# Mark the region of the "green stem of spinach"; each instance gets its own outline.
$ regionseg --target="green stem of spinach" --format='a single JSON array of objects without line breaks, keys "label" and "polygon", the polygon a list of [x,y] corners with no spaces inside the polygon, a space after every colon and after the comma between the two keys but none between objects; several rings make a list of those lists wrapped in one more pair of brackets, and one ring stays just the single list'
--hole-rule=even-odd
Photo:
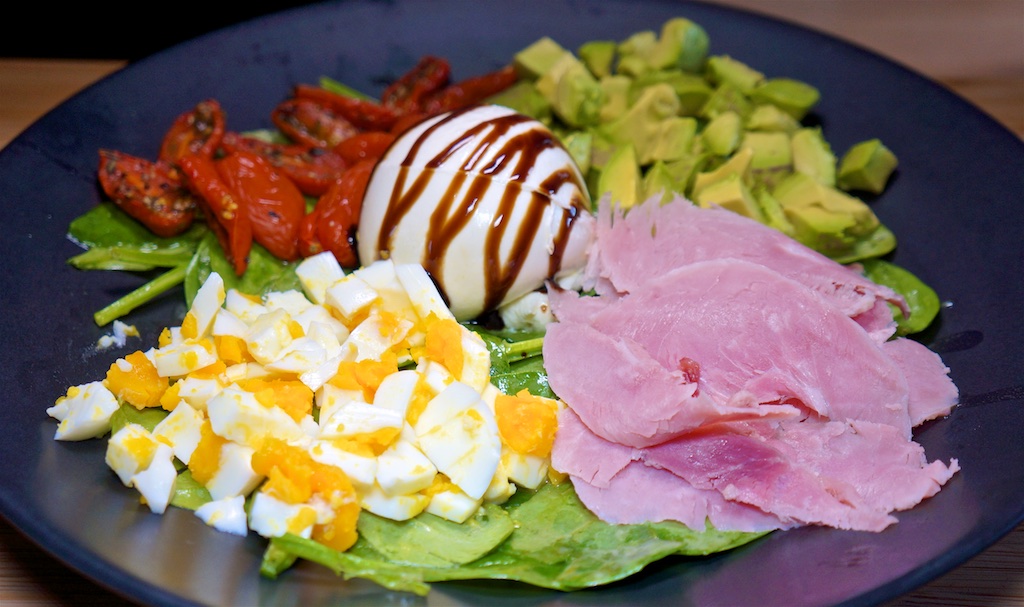
[{"label": "green stem of spinach", "polygon": [[127,314],[136,308],[148,302],[168,290],[182,283],[185,277],[187,264],[182,264],[175,267],[110,304],[94,314],[94,320],[98,326],[103,326]]},{"label": "green stem of spinach", "polygon": [[86,270],[116,270],[143,271],[160,267],[175,267],[188,263],[194,253],[191,247],[177,247],[147,250],[136,247],[112,246],[110,247],[94,247],[69,259],[68,263],[79,269]]},{"label": "green stem of spinach", "polygon": [[524,358],[540,354],[542,349],[544,337],[537,337],[520,341],[511,342],[504,345],[504,349],[509,357],[518,356]]}]

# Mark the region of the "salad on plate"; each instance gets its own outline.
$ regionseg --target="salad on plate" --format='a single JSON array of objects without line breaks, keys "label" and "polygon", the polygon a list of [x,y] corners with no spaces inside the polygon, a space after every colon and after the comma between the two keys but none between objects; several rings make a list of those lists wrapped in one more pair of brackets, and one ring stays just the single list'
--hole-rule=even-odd
[{"label": "salad on plate", "polygon": [[188,311],[151,343],[113,361],[106,375],[71,387],[49,408],[58,440],[106,439],[106,464],[153,514],[184,507],[219,532],[268,538],[260,573],[273,579],[302,559],[394,589],[425,594],[433,581],[504,578],[560,591],[594,587],[624,578],[663,558],[735,549],[770,533],[810,525],[876,532],[898,523],[895,515],[934,495],[959,469],[957,462],[929,461],[912,429],[951,412],[959,395],[940,357],[909,337],[930,325],[940,309],[936,292],[885,257],[897,242],[865,200],[882,192],[899,162],[883,142],[869,137],[837,157],[820,127],[807,123],[820,96],[812,84],[760,72],[737,58],[714,53],[701,25],[682,17],[617,40],[594,40],[571,50],[543,36],[494,72],[456,81],[444,58],[426,56],[375,98],[325,76],[316,84],[299,83],[270,113],[275,129],[236,132],[216,99],[202,99],[170,125],[155,159],[99,149],[98,181],[106,200],[71,223],[68,235],[86,249],[69,262],[83,270],[159,271],[154,279],[94,314],[115,333],[97,347],[129,344],[131,310],[182,284]]}]

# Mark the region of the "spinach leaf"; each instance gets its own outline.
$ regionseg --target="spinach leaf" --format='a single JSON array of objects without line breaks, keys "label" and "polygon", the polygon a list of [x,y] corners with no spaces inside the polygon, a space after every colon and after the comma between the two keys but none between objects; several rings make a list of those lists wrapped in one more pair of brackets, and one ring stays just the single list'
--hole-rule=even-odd
[{"label": "spinach leaf", "polygon": [[909,271],[893,263],[879,259],[868,259],[861,262],[866,277],[879,284],[890,287],[905,299],[910,310],[910,316],[905,316],[902,311],[893,306],[898,335],[907,335],[923,331],[933,322],[940,310],[940,301],[935,291]]},{"label": "spinach leaf", "polygon": [[378,552],[394,563],[440,567],[466,564],[479,558],[491,551],[513,533],[513,521],[501,507],[486,503],[479,512],[463,523],[452,522],[429,513],[423,513],[407,521],[393,521],[365,511],[360,513],[358,528],[360,537],[364,539]]},{"label": "spinach leaf", "polygon": [[[429,582],[477,579],[515,580],[550,589],[573,590],[606,584],[632,575],[651,563],[673,555],[704,555],[737,547],[761,537],[764,533],[722,532],[709,528],[702,532],[694,531],[679,523],[665,522],[634,525],[616,525],[603,522],[585,508],[576,495],[571,483],[543,485],[537,492],[520,491],[502,507],[491,506],[491,513],[502,509],[515,529],[492,550],[469,562],[452,565],[449,553],[443,549],[447,535],[419,534],[434,521],[424,522],[426,515],[421,514],[404,525],[382,519],[372,521],[392,528],[386,532],[364,524],[364,512],[360,517],[360,539],[345,553],[334,551],[314,541],[292,536],[271,539],[275,552],[265,554],[264,561],[280,558],[278,548],[327,567],[347,578],[360,577],[370,579],[391,589],[426,594]],[[419,546],[398,546],[409,543],[414,538]],[[478,552],[484,550],[485,542],[475,547]],[[459,540],[469,538],[457,532]],[[394,551],[402,551],[397,560]],[[462,559],[473,553],[463,552]]]},{"label": "spinach leaf", "polygon": [[240,277],[235,274],[232,266],[225,255],[214,233],[209,231],[199,243],[195,253],[187,268],[184,283],[186,304],[190,306],[199,288],[212,273],[216,272],[223,278],[225,290],[236,289],[244,293],[255,295],[261,295],[268,292],[302,288],[295,271],[298,262],[288,262],[278,259],[257,243],[253,243],[246,272]]}]

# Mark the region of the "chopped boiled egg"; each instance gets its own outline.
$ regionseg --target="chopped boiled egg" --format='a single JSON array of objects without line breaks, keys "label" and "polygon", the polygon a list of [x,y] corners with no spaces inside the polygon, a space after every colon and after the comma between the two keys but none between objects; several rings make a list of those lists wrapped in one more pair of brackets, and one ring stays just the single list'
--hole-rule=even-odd
[{"label": "chopped boiled egg", "polygon": [[46,410],[48,415],[60,421],[55,434],[55,440],[77,441],[101,436],[110,430],[111,417],[120,406],[114,394],[99,381],[71,387],[63,397],[57,399],[54,405]]},{"label": "chopped boiled egg", "polygon": [[248,534],[247,516],[244,508],[245,504],[245,499],[241,494],[216,500],[212,500],[198,507],[194,514],[208,525],[218,530],[235,535],[244,536]]},{"label": "chopped boiled egg", "polygon": [[[539,405],[525,395],[506,397],[490,382],[490,351],[481,337],[456,321],[430,276],[418,265],[381,260],[346,275],[326,256],[300,263],[302,290],[272,292],[260,298],[228,289],[215,273],[201,286],[181,326],[164,328],[155,347],[116,359],[103,380],[70,388],[47,412],[60,421],[56,439],[77,440],[109,433],[112,415],[120,407],[153,408],[164,415],[151,432],[135,422],[123,425],[108,441],[105,461],[125,486],[134,487],[152,512],[163,512],[172,500],[181,464],[212,498],[195,513],[212,528],[242,536],[250,529],[268,538],[292,532],[344,551],[356,541],[356,523],[360,509],[394,520],[406,520],[426,511],[458,523],[469,519],[484,502],[503,503],[521,486],[537,487],[549,470],[547,452],[524,446],[540,429],[548,430],[549,401],[540,400],[544,421],[531,423],[526,412]],[[502,407],[526,401],[516,417]]]}]

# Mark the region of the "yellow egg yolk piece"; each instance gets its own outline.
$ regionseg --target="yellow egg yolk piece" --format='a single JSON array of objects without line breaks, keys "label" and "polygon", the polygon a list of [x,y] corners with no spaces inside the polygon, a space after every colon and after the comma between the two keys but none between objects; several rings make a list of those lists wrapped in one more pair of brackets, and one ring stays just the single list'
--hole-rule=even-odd
[{"label": "yellow egg yolk piece", "polygon": [[331,548],[342,551],[347,550],[357,539],[356,525],[360,509],[355,491],[348,477],[338,468],[317,462],[304,450],[279,439],[270,438],[266,441],[252,458],[252,467],[256,473],[265,475],[267,479],[261,490],[275,498],[290,503],[304,503],[315,493],[322,497],[331,507],[335,515],[330,522],[320,525],[315,525],[312,534],[313,539]]},{"label": "yellow egg yolk piece", "polygon": [[164,392],[169,388],[168,380],[159,376],[156,368],[146,355],[141,351],[136,351],[117,361],[110,366],[103,384],[120,400],[128,403],[139,409],[159,406]]},{"label": "yellow egg yolk piece", "polygon": [[231,365],[247,362],[251,362],[254,360],[249,353],[245,340],[239,337],[228,335],[214,336],[215,346],[218,358],[226,364]]},{"label": "yellow egg yolk piece", "polygon": [[239,386],[243,389],[256,394],[257,400],[265,406],[276,406],[284,410],[294,421],[299,422],[307,415],[311,413],[313,404],[313,391],[299,380],[274,379],[270,380],[260,379],[251,379],[239,382]]},{"label": "yellow egg yolk piece", "polygon": [[547,457],[550,453],[557,428],[557,406],[554,401],[533,395],[523,389],[514,396],[498,395],[495,400],[495,416],[502,441],[517,453]]},{"label": "yellow egg yolk piece", "polygon": [[444,366],[456,379],[461,380],[464,363],[464,354],[462,344],[462,334],[463,328],[455,320],[447,319],[440,319],[430,323],[425,338],[425,354],[427,358]]},{"label": "yellow egg yolk piece", "polygon": [[221,450],[227,440],[215,434],[209,421],[204,419],[200,432],[200,439],[189,460],[188,467],[195,481],[205,486],[213,479],[219,469]]},{"label": "yellow egg yolk piece", "polygon": [[398,371],[397,357],[394,353],[386,352],[381,360],[341,361],[337,372],[328,382],[336,387],[348,390],[362,390],[365,402],[373,402],[373,397],[381,382],[388,376]]}]

